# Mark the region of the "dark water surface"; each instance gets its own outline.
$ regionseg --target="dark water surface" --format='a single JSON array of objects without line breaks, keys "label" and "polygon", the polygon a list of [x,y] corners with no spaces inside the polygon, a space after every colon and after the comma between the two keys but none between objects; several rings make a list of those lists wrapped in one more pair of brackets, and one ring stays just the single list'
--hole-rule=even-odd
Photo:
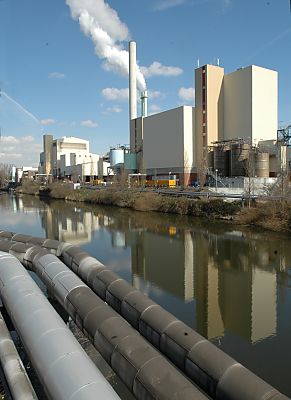
[{"label": "dark water surface", "polygon": [[212,223],[193,218],[131,211],[119,208],[83,205],[58,201],[48,203],[31,196],[16,197],[0,195],[0,230],[7,230],[76,243],[164,307],[239,361],[287,395],[291,397],[291,237],[267,232],[257,232],[223,223]]}]

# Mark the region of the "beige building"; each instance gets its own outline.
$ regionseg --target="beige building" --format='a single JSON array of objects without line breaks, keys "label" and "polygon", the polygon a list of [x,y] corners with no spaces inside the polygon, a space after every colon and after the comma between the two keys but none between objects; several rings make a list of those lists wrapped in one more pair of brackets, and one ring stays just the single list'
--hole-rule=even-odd
[{"label": "beige building", "polygon": [[225,75],[223,84],[224,110],[224,139],[243,138],[250,141],[254,146],[260,141],[273,140],[277,140],[278,114],[278,72],[253,65],[248,67],[240,69],[232,73]]},{"label": "beige building", "polygon": [[252,65],[246,68],[242,68],[229,74],[224,74],[224,69],[218,66],[206,65],[195,70],[195,105],[196,113],[195,138],[197,158],[202,154],[204,149],[216,141],[221,140],[242,139],[253,145],[257,145],[260,141],[277,140],[278,108],[278,75],[276,71]]},{"label": "beige building", "polygon": [[[278,102],[278,75],[276,71],[252,65],[225,75],[224,68],[212,65],[206,65],[195,70],[195,107],[184,106],[150,116],[132,119],[130,123],[130,151],[136,155],[138,171],[151,175],[183,174],[200,173],[205,175],[207,171],[207,166],[211,165],[209,148],[214,142],[240,139],[240,143],[245,144],[257,145],[262,141],[276,141],[277,137]],[[206,171],[201,171],[205,166]],[[195,174],[191,178],[195,179]]]},{"label": "beige building", "polygon": [[207,147],[210,146],[212,142],[222,139],[224,137],[223,124],[223,86],[224,70],[223,68],[211,65],[206,65],[195,70],[195,141],[194,139],[196,153],[197,165],[201,164],[206,158]]}]

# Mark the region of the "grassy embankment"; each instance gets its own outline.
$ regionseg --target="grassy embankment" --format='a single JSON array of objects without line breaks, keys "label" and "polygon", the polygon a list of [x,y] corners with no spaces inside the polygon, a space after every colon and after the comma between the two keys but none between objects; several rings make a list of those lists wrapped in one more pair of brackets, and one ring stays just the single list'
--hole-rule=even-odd
[{"label": "grassy embankment", "polygon": [[[291,204],[287,202],[257,202],[250,208],[243,208],[240,202],[225,202],[219,199],[191,199],[184,197],[163,196],[156,193],[148,193],[125,189],[118,187],[106,188],[98,190],[83,189],[77,190],[72,190],[66,184],[56,183],[49,186],[47,193],[48,197],[54,199],[62,199],[70,201],[116,206],[141,211],[153,211],[165,213],[171,213],[211,219],[227,219],[237,224],[257,227],[274,231],[280,231],[291,232]],[[39,185],[33,184],[25,185],[18,189],[18,192],[25,194],[39,195]]]}]

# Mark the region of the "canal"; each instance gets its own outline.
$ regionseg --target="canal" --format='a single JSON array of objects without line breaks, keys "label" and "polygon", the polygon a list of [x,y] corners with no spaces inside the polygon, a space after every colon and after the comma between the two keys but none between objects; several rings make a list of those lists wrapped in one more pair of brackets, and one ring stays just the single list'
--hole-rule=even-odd
[{"label": "canal", "polygon": [[214,223],[190,217],[152,213],[134,212],[126,209],[52,201],[46,202],[32,196],[15,197],[4,194],[0,196],[0,230],[7,230],[66,241],[77,244],[165,308],[285,394],[291,396],[291,372],[290,368],[291,346],[291,238],[280,234],[255,231],[225,223]]}]

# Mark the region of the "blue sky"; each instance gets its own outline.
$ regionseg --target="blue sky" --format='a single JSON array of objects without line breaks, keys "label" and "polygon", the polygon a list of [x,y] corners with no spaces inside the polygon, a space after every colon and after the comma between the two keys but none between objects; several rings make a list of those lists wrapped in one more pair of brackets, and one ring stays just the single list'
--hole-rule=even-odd
[{"label": "blue sky", "polygon": [[[227,73],[240,67],[254,64],[277,70],[279,74],[279,125],[291,123],[291,17],[288,0],[110,0],[104,8],[104,0],[4,0],[0,0],[0,85],[3,92],[0,101],[0,123],[2,134],[0,145],[0,162],[9,162],[17,164],[37,164],[44,132],[53,133],[55,137],[72,135],[90,140],[91,151],[102,155],[112,145],[129,143],[127,90],[128,82],[123,66],[114,67],[114,60],[103,58],[107,51],[103,45],[107,40],[117,50],[127,49],[128,38],[137,40],[138,61],[146,78],[147,87],[150,92],[149,109],[153,113],[183,104],[193,104],[194,70],[199,58],[200,64],[215,63],[218,57]],[[102,28],[102,36],[94,42],[84,31],[92,23]],[[82,30],[77,19],[80,3],[83,7],[84,26]],[[32,116],[24,112],[13,100],[25,108]],[[71,11],[75,12],[75,19],[71,16]]]}]

